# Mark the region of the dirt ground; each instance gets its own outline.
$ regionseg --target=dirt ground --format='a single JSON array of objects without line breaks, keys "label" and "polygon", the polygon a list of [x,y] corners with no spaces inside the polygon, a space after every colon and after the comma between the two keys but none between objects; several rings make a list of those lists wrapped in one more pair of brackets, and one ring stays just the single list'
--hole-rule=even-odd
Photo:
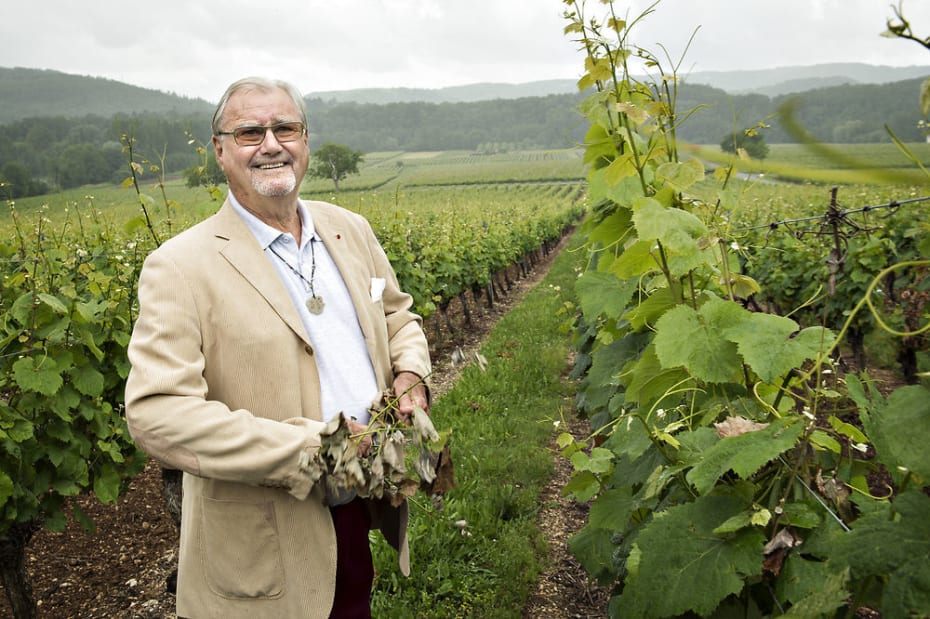
[{"label": "dirt ground", "polygon": [[[27,564],[41,619],[113,619],[117,618],[158,619],[174,617],[174,597],[166,584],[176,565],[177,529],[167,510],[163,494],[160,468],[152,462],[134,479],[128,492],[115,505],[105,506],[85,496],[77,499],[82,509],[96,521],[97,533],[85,534],[73,521],[63,533],[38,532],[27,549]],[[570,475],[570,463],[555,457],[556,472],[539,502],[546,507],[540,513],[539,526],[550,542],[549,567],[541,577],[522,616],[526,619],[574,619],[606,616],[607,593],[594,587],[567,549],[566,541],[586,520],[586,507],[561,498],[559,491]],[[461,303],[452,303],[447,311],[448,320],[438,312],[426,325],[433,345],[434,373],[432,381],[434,395],[440,395],[455,382],[460,366],[450,362],[456,348],[470,359],[497,320],[545,275],[558,247],[534,263],[528,275],[521,277],[515,268],[511,273],[512,287],[490,308],[484,306],[480,313],[473,303],[470,308],[472,326],[465,326]],[[12,616],[5,595],[0,597],[0,617]],[[581,435],[586,432],[583,422],[573,422],[569,429]]]}]

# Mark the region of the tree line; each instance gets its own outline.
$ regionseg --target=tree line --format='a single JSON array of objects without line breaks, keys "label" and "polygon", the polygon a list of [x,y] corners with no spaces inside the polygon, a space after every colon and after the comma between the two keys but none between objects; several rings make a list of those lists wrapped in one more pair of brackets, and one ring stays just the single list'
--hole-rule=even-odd
[{"label": "tree line", "polygon": [[[73,118],[62,116],[30,118],[0,125],[0,198],[14,198],[96,183],[121,182],[127,175],[128,165],[123,151],[125,139],[135,139],[135,151],[161,168],[166,175],[178,174],[202,162],[193,143],[210,144],[210,111],[194,112],[145,112]],[[589,124],[577,110],[584,93],[462,103],[431,103],[419,102],[380,104],[339,103],[317,99],[309,99],[311,148],[316,149],[325,143],[345,144],[358,151],[478,150],[488,144],[506,144],[515,149],[557,149],[581,144]],[[890,141],[885,124],[903,141],[923,141],[917,79],[881,85],[844,85],[807,91],[795,96],[731,95],[722,90],[685,82],[680,86],[678,106],[682,110],[699,109],[678,127],[678,138],[696,144],[719,144],[735,132],[763,123],[762,136],[766,143],[783,143],[795,141],[776,116],[781,105],[796,97],[796,121],[819,140],[831,143],[860,143]]]}]

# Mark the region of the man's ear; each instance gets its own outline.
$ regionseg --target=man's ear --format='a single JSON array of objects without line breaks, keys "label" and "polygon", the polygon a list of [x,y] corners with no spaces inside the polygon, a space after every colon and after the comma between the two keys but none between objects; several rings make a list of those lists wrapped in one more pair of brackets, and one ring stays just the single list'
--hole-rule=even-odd
[{"label": "man's ear", "polygon": [[220,136],[215,136],[215,134],[212,138],[212,142],[214,149],[215,156],[217,163],[222,170],[223,168],[222,160],[223,152],[223,142]]}]

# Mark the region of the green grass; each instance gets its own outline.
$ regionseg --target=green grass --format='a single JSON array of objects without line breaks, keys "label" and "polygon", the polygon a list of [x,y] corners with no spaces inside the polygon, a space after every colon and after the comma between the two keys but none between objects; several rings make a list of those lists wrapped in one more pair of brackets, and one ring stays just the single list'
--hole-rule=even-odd
[{"label": "green grass", "polygon": [[[575,387],[563,378],[571,345],[558,312],[572,286],[583,256],[582,252],[561,251],[546,278],[496,325],[480,352],[489,360],[486,371],[473,364],[465,369],[453,389],[434,402],[432,413],[437,430],[451,429],[457,486],[446,495],[444,509],[437,510],[420,494],[411,505],[410,539],[412,575],[405,580],[398,572],[395,553],[382,543],[375,544],[377,579],[372,608],[376,617],[454,618],[458,617],[519,618],[531,587],[544,565],[546,543],[535,526],[540,494],[552,472],[553,453],[546,446],[563,409],[570,407]],[[460,521],[468,523],[463,529],[455,524]]]},{"label": "green grass", "polygon": [[[580,181],[585,177],[580,150],[519,151],[492,155],[479,155],[465,151],[367,153],[358,174],[350,176],[340,183],[340,191],[336,193],[332,181],[306,178],[301,185],[301,197],[331,201],[343,205],[375,190],[391,194],[410,188],[502,183]],[[99,184],[51,194],[7,201],[8,208],[0,209],[0,233],[8,234],[13,225],[10,204],[14,206],[22,224],[33,226],[39,217],[47,217],[57,226],[78,216],[87,221],[119,226],[141,215],[140,200],[134,188],[107,184]],[[174,233],[216,211],[220,206],[203,187],[187,188],[183,179],[173,178],[165,180],[164,195],[152,176],[146,175],[141,178],[142,199],[153,218],[160,223],[168,216],[165,197],[173,206],[170,212]],[[226,188],[223,184],[220,188],[225,196]]]},{"label": "green grass", "polygon": [[[34,223],[39,216],[48,217],[59,230],[65,221],[74,221],[77,217],[96,224],[121,226],[141,214],[140,198],[132,187],[126,188],[119,185],[102,184],[74,189],[52,194],[17,199],[6,204],[13,205],[21,222]],[[158,221],[163,221],[170,215],[178,231],[205,217],[219,208],[220,203],[211,199],[205,187],[188,188],[182,179],[166,180],[164,191],[169,203],[173,205],[169,212],[162,191],[153,181],[143,179],[140,189],[142,197],[151,216]],[[0,209],[0,233],[12,228],[12,208]]]},{"label": "green grass", "polygon": [[[580,150],[520,151],[489,155],[481,155],[466,151],[367,153],[357,175],[352,175],[339,184],[342,191],[371,189],[461,184],[567,180],[578,180],[584,177]],[[303,191],[312,195],[332,193],[334,188],[331,181],[319,179],[307,179],[303,185]]]}]

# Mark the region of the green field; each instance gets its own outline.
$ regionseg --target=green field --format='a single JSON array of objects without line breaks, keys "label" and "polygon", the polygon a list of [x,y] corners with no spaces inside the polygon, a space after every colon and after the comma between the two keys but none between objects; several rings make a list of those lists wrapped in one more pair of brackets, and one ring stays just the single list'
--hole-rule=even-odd
[{"label": "green field", "polygon": [[[339,204],[357,202],[357,193],[371,190],[392,191],[409,187],[428,187],[479,184],[527,182],[580,181],[584,176],[580,150],[547,150],[488,155],[479,155],[465,151],[421,152],[387,152],[366,154],[357,174],[344,179],[337,194],[331,181],[307,178],[302,185],[301,196],[308,198],[329,200]],[[17,199],[14,204],[17,212],[24,216],[39,212],[55,221],[67,219],[76,210],[85,214],[93,213],[112,221],[127,221],[140,213],[140,202],[133,188],[114,185],[95,185],[48,195]],[[158,219],[166,218],[165,205],[167,201],[173,202],[172,217],[183,226],[202,218],[218,206],[204,188],[187,188],[181,178],[165,179],[164,196],[153,175],[143,175],[141,187],[145,204]],[[10,209],[0,212],[0,231],[10,222]]]}]

